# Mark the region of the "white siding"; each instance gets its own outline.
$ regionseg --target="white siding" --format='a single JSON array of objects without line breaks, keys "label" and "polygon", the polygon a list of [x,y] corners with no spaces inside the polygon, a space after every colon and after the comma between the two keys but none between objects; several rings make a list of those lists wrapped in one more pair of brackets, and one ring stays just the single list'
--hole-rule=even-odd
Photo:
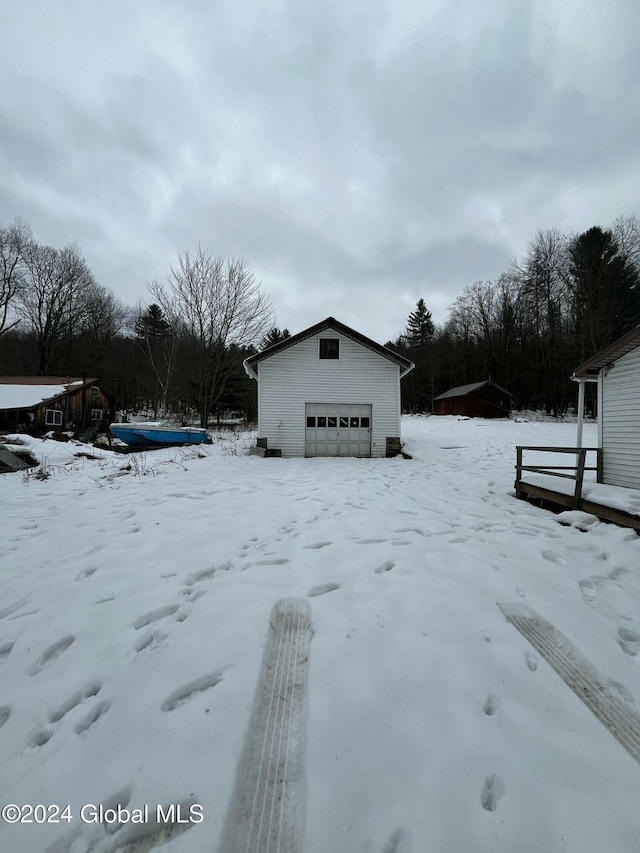
[{"label": "white siding", "polygon": [[[268,439],[268,447],[281,450],[284,457],[303,457],[305,450],[305,403],[334,403],[367,404],[372,406],[371,456],[384,457],[386,453],[386,437],[400,435],[400,370],[399,366],[349,338],[328,329],[258,363],[258,393],[259,436]],[[340,356],[338,360],[320,359],[318,339],[322,338],[340,338]]]},{"label": "white siding", "polygon": [[603,457],[603,482],[607,484],[636,488],[640,488],[640,346],[615,362],[611,368],[601,374],[602,396],[601,420]]}]

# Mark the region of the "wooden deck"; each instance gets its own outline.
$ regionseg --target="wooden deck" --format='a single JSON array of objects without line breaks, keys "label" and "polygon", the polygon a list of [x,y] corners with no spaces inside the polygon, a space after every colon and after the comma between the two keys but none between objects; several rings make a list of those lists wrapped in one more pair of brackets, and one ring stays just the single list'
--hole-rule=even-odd
[{"label": "wooden deck", "polygon": [[[601,520],[633,529],[640,535],[640,516],[582,496],[585,471],[596,471],[598,483],[601,479],[602,465],[601,448],[540,447],[536,446],[517,446],[515,491],[517,498],[531,502],[556,512],[571,509],[579,510],[595,516]],[[577,461],[572,465],[524,464],[524,452],[535,452],[549,454],[573,454]],[[569,490],[553,489],[550,484],[543,485],[526,481],[522,478],[526,473],[541,474],[574,481],[576,486]],[[586,465],[588,454],[595,454],[595,465]]]}]

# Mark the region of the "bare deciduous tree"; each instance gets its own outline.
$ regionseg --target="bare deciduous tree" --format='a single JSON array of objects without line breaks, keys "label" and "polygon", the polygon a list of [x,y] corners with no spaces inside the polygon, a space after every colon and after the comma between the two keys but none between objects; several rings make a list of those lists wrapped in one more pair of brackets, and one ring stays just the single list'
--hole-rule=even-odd
[{"label": "bare deciduous tree", "polygon": [[24,285],[20,291],[16,310],[35,334],[39,353],[39,374],[44,375],[62,367],[57,360],[60,345],[69,340],[86,321],[90,311],[90,298],[96,293],[96,284],[85,260],[77,247],[72,245],[60,250],[51,247],[31,244],[25,258],[26,271]]},{"label": "bare deciduous tree", "polygon": [[15,305],[16,299],[24,284],[25,268],[25,256],[33,241],[31,231],[28,225],[20,220],[16,220],[12,225],[6,228],[0,227],[0,264],[2,276],[0,294],[0,335],[12,328],[20,322],[19,318],[10,323],[10,311]]},{"label": "bare deciduous tree", "polygon": [[232,361],[231,346],[245,348],[257,344],[274,324],[270,300],[262,292],[249,263],[243,259],[224,260],[198,245],[193,254],[185,252],[179,255],[177,264],[164,283],[152,282],[148,288],[161,308],[171,328],[180,339],[183,352],[188,360],[188,368],[184,378],[185,390],[190,385],[192,400],[199,410],[201,425],[206,427],[210,413],[223,396],[230,377]]},{"label": "bare deciduous tree", "polygon": [[453,328],[464,330],[464,335],[471,335],[484,353],[486,368],[492,378],[500,383],[509,382],[510,361],[520,331],[521,311],[521,302],[518,282],[511,274],[502,274],[497,281],[477,282],[466,288],[462,295],[458,297],[451,307],[450,322]]}]

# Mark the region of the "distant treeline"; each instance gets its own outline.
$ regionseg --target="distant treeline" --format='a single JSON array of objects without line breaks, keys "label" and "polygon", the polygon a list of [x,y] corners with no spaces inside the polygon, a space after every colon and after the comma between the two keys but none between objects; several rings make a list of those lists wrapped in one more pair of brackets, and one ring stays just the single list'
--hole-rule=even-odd
[{"label": "distant treeline", "polygon": [[[26,222],[17,221],[0,229],[0,374],[9,375],[97,376],[117,391],[119,408],[192,415],[195,410],[203,424],[221,411],[236,410],[253,418],[256,410],[256,388],[242,370],[243,358],[289,335],[275,326],[270,300],[263,294],[250,265],[243,259],[223,260],[198,245],[192,253],[184,252],[162,282],[151,282],[149,305],[125,306],[113,292],[97,283],[77,245],[58,249],[36,243]],[[431,412],[433,398],[451,387],[490,378],[512,392],[515,408],[543,409],[558,416],[576,403],[576,389],[569,379],[573,368],[640,322],[640,221],[634,216],[618,219],[610,229],[594,227],[578,235],[563,235],[555,229],[538,232],[522,259],[514,261],[496,281],[475,281],[454,301],[445,324],[436,328],[424,299],[419,300],[402,335],[386,344],[415,361],[416,369],[403,380],[403,409],[415,412]]]},{"label": "distant treeline", "polygon": [[[507,269],[496,281],[478,281],[467,287],[451,306],[448,319],[442,327],[435,327],[423,298],[409,317],[405,332],[386,345],[413,359],[417,368],[403,380],[403,407],[410,412],[432,411],[432,399],[452,387],[490,378],[513,393],[513,408],[543,410],[558,417],[576,404],[577,391],[569,376],[577,366],[640,323],[640,220],[634,216],[618,219],[610,230],[595,226],[580,234],[567,236],[554,229],[538,232],[521,259],[512,261]],[[588,404],[594,408],[593,390]]]}]

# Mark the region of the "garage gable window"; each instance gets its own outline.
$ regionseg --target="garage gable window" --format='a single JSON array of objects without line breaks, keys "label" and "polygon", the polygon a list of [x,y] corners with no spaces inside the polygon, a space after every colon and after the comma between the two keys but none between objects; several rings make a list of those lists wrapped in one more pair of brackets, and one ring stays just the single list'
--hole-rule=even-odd
[{"label": "garage gable window", "polygon": [[339,359],[339,338],[319,338],[319,359],[332,359],[336,360]]}]

